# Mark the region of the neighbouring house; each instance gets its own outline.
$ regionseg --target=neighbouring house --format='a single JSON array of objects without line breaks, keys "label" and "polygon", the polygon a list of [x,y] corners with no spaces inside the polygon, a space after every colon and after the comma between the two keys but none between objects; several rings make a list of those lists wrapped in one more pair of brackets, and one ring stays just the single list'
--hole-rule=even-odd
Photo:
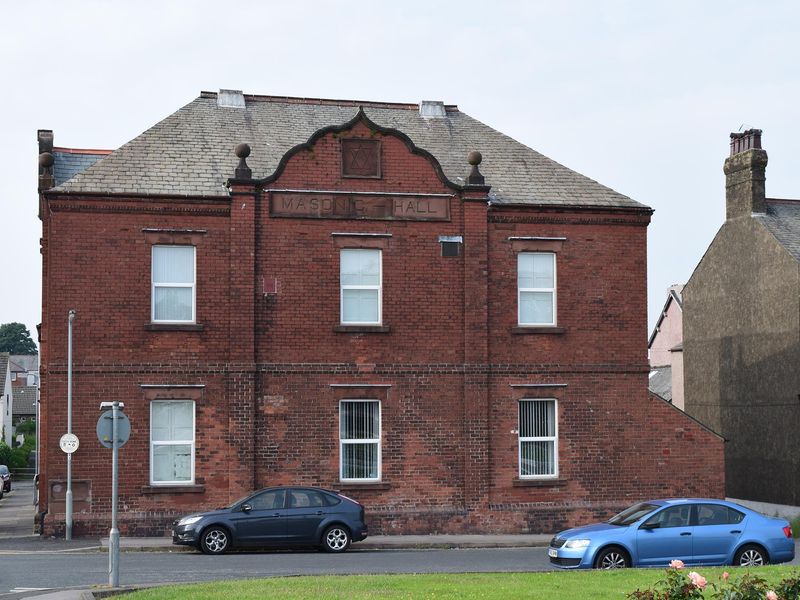
[{"label": "neighbouring house", "polygon": [[14,427],[25,421],[36,420],[36,416],[38,389],[36,386],[25,386],[14,389],[14,402],[12,414],[12,421]]},{"label": "neighbouring house", "polygon": [[14,402],[14,392],[12,384],[9,355],[7,352],[0,352],[0,439],[10,446],[12,445],[13,424],[12,423],[12,413]]},{"label": "neighbouring house", "polygon": [[683,290],[685,375],[685,410],[727,438],[725,449],[726,492],[729,497],[800,506],[800,445],[797,434],[800,424],[800,237],[800,200],[769,199],[765,191],[766,152],[761,146],[761,131],[755,129],[731,136],[731,152],[724,165],[726,180],[726,218]]},{"label": "neighbouring house", "polygon": [[39,380],[39,359],[38,355],[10,355],[9,359],[12,379],[12,384],[15,388],[29,386],[38,386]]},{"label": "neighbouring house", "polygon": [[63,533],[65,456],[57,446],[65,422],[67,311],[73,308],[73,430],[82,442],[73,459],[74,535],[107,531],[111,472],[109,452],[94,439],[101,401],[121,400],[132,425],[131,438],[120,452],[120,528],[124,535],[164,535],[177,514],[224,505],[255,488],[280,484],[314,485],[340,490],[367,505],[371,533],[545,532],[601,517],[646,497],[723,494],[722,440],[666,402],[647,393],[646,238],[651,209],[555,162],[441,101],[412,104],[258,96],[227,90],[205,93],[136,138],[59,183],[60,154],[53,149],[52,131],[40,130],[40,215],[43,226],[43,321],[41,326],[40,503],[44,534]]},{"label": "neighbouring house", "polygon": [[651,392],[672,403],[679,408],[684,409],[683,380],[683,357],[682,304],[681,293],[684,285],[672,285],[667,292],[667,299],[648,342],[648,349],[650,368],[649,388]]}]

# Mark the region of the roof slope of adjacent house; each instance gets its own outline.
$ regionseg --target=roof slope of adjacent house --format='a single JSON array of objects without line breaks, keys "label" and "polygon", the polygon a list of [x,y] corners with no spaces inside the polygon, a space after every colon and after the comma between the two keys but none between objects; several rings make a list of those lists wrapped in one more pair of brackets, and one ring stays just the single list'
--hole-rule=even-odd
[{"label": "roof slope of adjacent house", "polygon": [[800,260],[800,200],[777,200],[767,199],[767,214],[753,216],[759,221],[795,259]]},{"label": "roof slope of adjacent house", "polygon": [[23,386],[15,390],[14,397],[14,401],[12,409],[13,416],[32,416],[36,414],[37,386]]},{"label": "roof slope of adjacent house", "polygon": [[648,383],[648,388],[650,392],[655,394],[668,402],[672,402],[672,378],[670,366],[660,366],[651,370]]},{"label": "roof slope of adjacent house", "polygon": [[105,156],[112,152],[109,150],[87,150],[60,148],[54,148],[52,153],[54,158],[53,170],[54,184],[58,186],[67,181],[79,173],[83,171]]},{"label": "roof slope of adjacent house", "polygon": [[6,376],[9,368],[9,353],[0,353],[0,395],[4,395],[5,391]]},{"label": "roof slope of adjacent house", "polygon": [[421,116],[418,105],[306,99],[245,95],[244,107],[219,106],[216,93],[204,92],[199,97],[118,149],[54,188],[53,192],[187,196],[226,196],[225,182],[232,177],[238,161],[233,150],[238,143],[247,142],[252,149],[248,162],[255,178],[264,178],[274,173],[282,157],[291,149],[306,142],[320,129],[349,123],[362,107],[367,118],[380,127],[401,131],[418,147],[429,152],[439,161],[446,177],[453,183],[462,184],[469,169],[466,158],[469,151],[478,150],[484,155],[480,169],[491,189],[491,201],[501,204],[548,205],[649,209],[645,206],[550,159],[451,106],[444,107],[443,117]]}]

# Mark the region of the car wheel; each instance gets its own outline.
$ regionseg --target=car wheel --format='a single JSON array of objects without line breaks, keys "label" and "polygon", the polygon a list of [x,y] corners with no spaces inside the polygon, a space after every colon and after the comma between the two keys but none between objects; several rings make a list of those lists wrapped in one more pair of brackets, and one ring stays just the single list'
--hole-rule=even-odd
[{"label": "car wheel", "polygon": [[631,566],[629,557],[621,548],[612,547],[604,549],[600,552],[595,562],[595,568],[607,570],[622,568],[628,568]]},{"label": "car wheel", "polygon": [[228,531],[224,528],[217,526],[212,526],[203,531],[200,542],[201,551],[206,554],[222,554],[228,550],[230,546],[230,536]]},{"label": "car wheel", "polygon": [[322,539],[322,546],[325,551],[335,553],[344,552],[349,547],[351,540],[350,533],[344,526],[335,525],[328,528],[324,533]]},{"label": "car wheel", "polygon": [[745,545],[736,553],[733,565],[745,567],[760,566],[768,564],[768,557],[764,549],[756,545]]}]

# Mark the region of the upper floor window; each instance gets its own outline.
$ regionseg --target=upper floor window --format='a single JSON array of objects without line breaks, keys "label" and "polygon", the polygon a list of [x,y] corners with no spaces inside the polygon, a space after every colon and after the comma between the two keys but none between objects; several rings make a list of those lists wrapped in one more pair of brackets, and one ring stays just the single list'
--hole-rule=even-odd
[{"label": "upper floor window", "polygon": [[381,450],[380,446],[381,434],[381,423],[380,402],[376,400],[342,400],[340,406],[340,480],[345,481],[376,481],[380,479],[380,472]]},{"label": "upper floor window", "polygon": [[194,482],[195,426],[194,402],[190,400],[160,400],[151,402],[151,446],[150,479],[153,484],[190,484]]},{"label": "upper floor window", "polygon": [[340,299],[341,323],[349,325],[379,325],[381,321],[382,287],[381,256],[381,249],[342,249],[340,259]]},{"label": "upper floor window", "polygon": [[555,399],[538,399],[534,400],[519,400],[519,473],[521,478],[553,477],[558,475],[557,438],[557,412]]},{"label": "upper floor window", "polygon": [[523,252],[518,254],[518,325],[554,326],[556,322],[556,275],[555,254],[550,252]]},{"label": "upper floor window", "polygon": [[188,323],[195,323],[195,301],[196,251],[194,246],[164,245],[154,245],[152,249],[152,305],[151,318],[153,322]]}]

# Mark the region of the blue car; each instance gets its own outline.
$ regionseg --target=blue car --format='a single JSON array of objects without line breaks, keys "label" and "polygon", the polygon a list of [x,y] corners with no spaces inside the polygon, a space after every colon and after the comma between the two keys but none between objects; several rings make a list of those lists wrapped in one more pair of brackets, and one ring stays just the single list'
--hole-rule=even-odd
[{"label": "blue car", "polygon": [[551,540],[548,552],[551,564],[563,568],[593,568],[608,569],[632,567],[666,567],[673,560],[681,560],[687,565],[725,565],[754,566],[792,561],[795,555],[795,547],[791,527],[787,521],[768,517],[731,502],[711,499],[669,499],[644,502],[632,506],[605,522],[580,527],[560,532]]},{"label": "blue car", "polygon": [[185,516],[173,523],[173,544],[194,546],[207,554],[222,554],[233,547],[300,546],[319,546],[326,551],[337,553],[346,551],[352,542],[367,538],[368,530],[364,517],[364,507],[358,502],[332,491],[316,488],[294,487],[274,487],[260,490],[241,499],[224,508]]}]

